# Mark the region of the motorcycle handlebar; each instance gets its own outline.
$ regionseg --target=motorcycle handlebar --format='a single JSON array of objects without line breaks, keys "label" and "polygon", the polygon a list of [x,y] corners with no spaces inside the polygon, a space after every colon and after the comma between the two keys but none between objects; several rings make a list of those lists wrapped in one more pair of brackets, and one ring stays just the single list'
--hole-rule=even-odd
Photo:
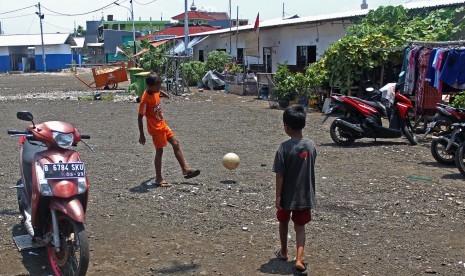
[{"label": "motorcycle handlebar", "polygon": [[12,130],[8,130],[8,134],[11,135],[27,135],[30,134],[26,131]]},{"label": "motorcycle handlebar", "polygon": [[81,135],[81,139],[90,139],[90,135]]}]

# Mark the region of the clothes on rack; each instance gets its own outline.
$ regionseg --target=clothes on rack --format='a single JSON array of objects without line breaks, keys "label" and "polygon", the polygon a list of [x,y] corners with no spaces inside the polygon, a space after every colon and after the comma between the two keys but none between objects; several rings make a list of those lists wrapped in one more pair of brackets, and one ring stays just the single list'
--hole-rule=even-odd
[{"label": "clothes on rack", "polygon": [[[465,48],[452,47],[452,46],[444,42],[445,47],[430,47],[426,44],[415,43],[404,49],[404,56],[402,70],[405,71],[405,84],[403,88],[403,92],[415,96],[415,106],[417,115],[425,115],[433,112],[437,103],[441,101],[441,94],[455,92],[465,89]],[[439,42],[434,45],[440,45]]]},{"label": "clothes on rack", "polygon": [[461,49],[455,49],[449,51],[440,79],[444,82],[453,87],[457,88],[465,84],[465,50]]}]

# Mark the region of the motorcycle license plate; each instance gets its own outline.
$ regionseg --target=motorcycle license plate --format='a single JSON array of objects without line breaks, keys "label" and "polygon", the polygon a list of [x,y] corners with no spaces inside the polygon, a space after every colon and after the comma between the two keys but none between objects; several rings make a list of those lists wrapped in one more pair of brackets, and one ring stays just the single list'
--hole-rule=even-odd
[{"label": "motorcycle license plate", "polygon": [[49,163],[49,164],[43,164],[43,168],[45,179],[72,179],[76,178],[85,177],[85,168],[84,163]]}]

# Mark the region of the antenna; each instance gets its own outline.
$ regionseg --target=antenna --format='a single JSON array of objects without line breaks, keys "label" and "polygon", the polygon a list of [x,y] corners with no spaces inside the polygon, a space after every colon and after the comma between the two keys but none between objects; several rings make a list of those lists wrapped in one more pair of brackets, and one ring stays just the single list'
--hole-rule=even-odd
[{"label": "antenna", "polygon": [[285,3],[283,2],[282,18],[283,20],[285,17]]}]

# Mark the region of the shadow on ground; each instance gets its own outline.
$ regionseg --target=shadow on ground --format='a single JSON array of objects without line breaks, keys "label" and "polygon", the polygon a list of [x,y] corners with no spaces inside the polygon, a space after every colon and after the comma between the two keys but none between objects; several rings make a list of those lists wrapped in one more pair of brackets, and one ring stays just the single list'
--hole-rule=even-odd
[{"label": "shadow on ground", "polygon": [[[25,269],[28,271],[29,275],[52,275],[53,273],[49,268],[46,251],[44,246],[44,248],[38,248],[30,249],[18,252],[22,257],[22,263]],[[28,235],[24,228],[22,223],[15,225],[12,229],[12,237],[24,235]]]},{"label": "shadow on ground", "polygon": [[283,275],[293,275],[295,271],[294,268],[294,262],[288,262],[282,261],[276,258],[269,260],[268,263],[262,264],[259,269],[260,272],[268,274]]},{"label": "shadow on ground", "polygon": [[200,267],[199,266],[198,264],[186,264],[188,265],[178,263],[177,261],[173,261],[173,262],[172,266],[168,268],[156,269],[151,269],[152,272],[165,275],[166,274],[177,274],[181,272],[186,273],[189,271],[196,270]]},{"label": "shadow on ground", "polygon": [[369,147],[382,146],[386,146],[403,145],[408,144],[408,142],[398,141],[374,141],[368,142],[362,141],[364,142],[354,142],[352,145],[348,146],[340,146],[335,143],[324,143],[317,145],[319,146],[323,146],[339,148],[360,148]]}]

